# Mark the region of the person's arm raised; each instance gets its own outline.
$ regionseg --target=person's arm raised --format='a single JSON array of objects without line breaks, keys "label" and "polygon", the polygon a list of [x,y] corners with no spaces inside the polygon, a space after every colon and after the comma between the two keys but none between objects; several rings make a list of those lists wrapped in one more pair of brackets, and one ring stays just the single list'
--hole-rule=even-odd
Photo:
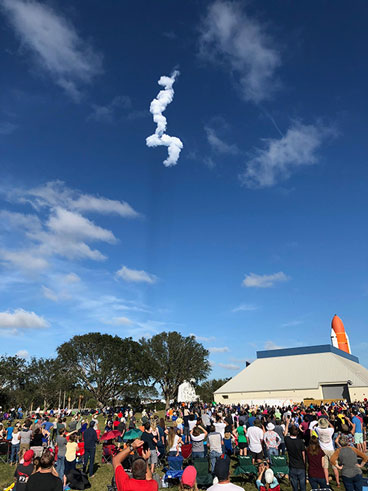
[{"label": "person's arm raised", "polygon": [[[126,448],[120,451],[117,455],[113,457],[112,463],[114,471],[118,466],[122,464],[122,463],[129,455],[131,451],[130,446],[127,446]],[[143,445],[144,442],[141,440],[135,439],[137,440],[134,440],[131,446],[132,446],[133,450],[135,450]]]}]

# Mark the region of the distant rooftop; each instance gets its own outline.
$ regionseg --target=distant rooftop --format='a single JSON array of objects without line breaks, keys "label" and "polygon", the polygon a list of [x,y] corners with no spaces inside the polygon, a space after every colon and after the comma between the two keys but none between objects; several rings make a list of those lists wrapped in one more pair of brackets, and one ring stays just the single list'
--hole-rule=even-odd
[{"label": "distant rooftop", "polygon": [[326,353],[332,353],[348,359],[357,363],[359,363],[359,358],[353,355],[347,353],[333,346],[328,344],[329,345],[322,345],[302,347],[281,349],[277,349],[264,351],[257,351],[257,359],[264,358],[268,358],[289,356],[309,354]]}]

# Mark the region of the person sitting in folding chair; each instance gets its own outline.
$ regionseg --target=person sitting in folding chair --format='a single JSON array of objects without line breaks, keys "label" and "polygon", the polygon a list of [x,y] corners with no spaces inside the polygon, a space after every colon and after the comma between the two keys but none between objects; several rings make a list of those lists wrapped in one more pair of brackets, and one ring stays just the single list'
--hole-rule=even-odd
[{"label": "person sitting in folding chair", "polygon": [[268,467],[269,466],[262,463],[259,466],[259,473],[256,482],[257,487],[258,491],[265,491],[271,489],[275,491],[280,491],[280,486],[277,479],[274,474],[273,470]]}]

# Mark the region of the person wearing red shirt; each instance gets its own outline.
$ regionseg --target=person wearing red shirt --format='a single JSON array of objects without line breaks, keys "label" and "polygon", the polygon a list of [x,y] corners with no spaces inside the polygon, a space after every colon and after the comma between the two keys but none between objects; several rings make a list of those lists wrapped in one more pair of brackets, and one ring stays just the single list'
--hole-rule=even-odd
[{"label": "person wearing red shirt", "polygon": [[150,450],[146,451],[142,450],[142,457],[138,457],[132,461],[132,477],[130,478],[123,468],[122,463],[129,455],[133,451],[135,451],[145,443],[141,440],[135,440],[131,445],[120,451],[112,460],[115,478],[115,481],[118,491],[158,491],[158,485],[156,481],[152,479],[152,474],[149,466],[148,465],[148,460],[150,456]]}]

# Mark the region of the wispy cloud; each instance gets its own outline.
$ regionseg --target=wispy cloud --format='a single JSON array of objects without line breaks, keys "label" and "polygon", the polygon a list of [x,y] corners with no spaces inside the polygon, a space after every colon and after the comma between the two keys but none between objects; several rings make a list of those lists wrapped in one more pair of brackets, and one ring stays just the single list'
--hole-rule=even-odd
[{"label": "wispy cloud", "polygon": [[[26,214],[5,210],[0,211],[0,231],[7,232],[3,234],[3,244],[9,243],[8,248],[3,245],[0,251],[0,259],[8,265],[22,270],[33,271],[47,269],[51,258],[58,256],[69,259],[88,259],[101,262],[107,258],[100,250],[92,248],[90,244],[96,242],[104,242],[112,245],[118,241],[112,231],[100,226],[84,215],[85,213],[114,214],[131,218],[139,215],[129,204],[124,202],[85,194],[70,189],[59,182],[52,182],[38,188],[26,189],[14,187],[1,187],[0,192],[4,198],[12,203],[32,206],[35,212]],[[16,232],[18,239],[16,245],[11,238],[11,232]],[[77,275],[68,277],[66,281],[78,281]]]},{"label": "wispy cloud", "polygon": [[265,350],[271,350],[282,349],[285,347],[280,345],[270,340],[269,340],[265,342],[264,347]]},{"label": "wispy cloud", "polygon": [[210,342],[215,340],[216,338],[213,336],[206,337],[206,336],[197,335],[193,333],[190,333],[190,336],[197,338],[195,339],[201,342]]},{"label": "wispy cloud", "polygon": [[226,142],[218,136],[216,130],[208,126],[205,126],[205,131],[207,136],[207,140],[213,150],[219,153],[223,154],[236,155],[240,153],[239,149],[236,144],[230,144]]},{"label": "wispy cloud", "polygon": [[63,88],[67,94],[77,101],[81,98],[81,86],[92,81],[95,76],[101,72],[101,57],[81,38],[72,24],[65,18],[47,5],[36,1],[16,0],[1,0],[1,6],[11,25],[22,42],[34,55],[34,59],[38,66],[52,77],[56,84]]},{"label": "wispy cloud", "polygon": [[232,309],[231,312],[235,313],[238,312],[248,312],[258,310],[258,307],[255,305],[251,304],[247,304],[243,303]]},{"label": "wispy cloud", "polygon": [[173,166],[177,164],[183,145],[179,138],[166,135],[167,121],[166,117],[162,114],[166,109],[168,105],[173,101],[174,95],[173,85],[177,76],[180,74],[176,69],[170,77],[165,76],[161,76],[157,83],[165,89],[160,91],[156,98],[152,100],[150,107],[150,111],[153,115],[153,119],[157,126],[154,134],[146,138],[146,145],[149,147],[164,146],[168,147],[168,158],[163,162],[166,167]]},{"label": "wispy cloud", "polygon": [[333,128],[317,124],[306,125],[299,122],[294,122],[288,130],[285,135],[280,138],[264,139],[264,148],[256,149],[256,156],[247,162],[245,170],[241,173],[239,177],[243,185],[249,188],[261,188],[270,187],[285,179],[289,178],[292,173],[303,167],[317,163],[319,158],[317,152],[327,137],[335,136],[336,132]]},{"label": "wispy cloud", "polygon": [[268,288],[273,287],[275,283],[285,282],[290,279],[286,274],[282,272],[272,274],[268,275],[267,274],[261,275],[253,273],[250,273],[246,275],[241,285],[247,287],[262,288]]},{"label": "wispy cloud", "polygon": [[13,133],[18,127],[19,126],[15,124],[10,122],[0,122],[0,135],[9,135]]},{"label": "wispy cloud", "polygon": [[280,52],[275,48],[276,43],[266,31],[266,26],[256,19],[249,16],[241,7],[241,3],[222,0],[215,0],[209,7],[201,27],[200,42],[200,55],[205,59],[223,65],[225,69],[229,69],[236,74],[243,98],[257,103],[270,98],[277,84],[275,78],[275,71],[281,64]]},{"label": "wispy cloud", "polygon": [[235,364],[229,363],[218,363],[218,366],[227,370],[235,371],[240,369],[240,366]]},{"label": "wispy cloud", "polygon": [[112,99],[112,101],[105,105],[92,105],[92,111],[86,120],[92,121],[108,123],[113,123],[121,112],[126,116],[127,111],[132,108],[132,103],[130,97],[126,96],[117,96]]},{"label": "wispy cloud", "polygon": [[226,347],[209,347],[208,350],[211,353],[221,353],[228,352],[230,351],[229,347],[225,346]]},{"label": "wispy cloud", "polygon": [[66,275],[65,274],[64,281],[67,283],[71,284],[75,283],[79,283],[81,281],[80,277],[76,274],[72,272]]},{"label": "wispy cloud", "polygon": [[12,312],[8,311],[0,312],[0,329],[12,329],[27,328],[31,329],[38,328],[45,328],[49,327],[49,323],[41,316],[38,315],[34,312],[30,312],[23,309],[17,309]]},{"label": "wispy cloud", "polygon": [[287,322],[283,324],[282,323],[282,327],[295,327],[304,323],[303,322],[302,320],[294,320],[292,321]]},{"label": "wispy cloud", "polygon": [[22,188],[2,189],[2,193],[6,196],[9,201],[23,203],[29,203],[37,210],[44,208],[53,208],[60,207],[79,212],[83,212],[105,214],[116,214],[126,218],[135,218],[139,216],[139,213],[133,209],[130,204],[124,201],[114,200],[103,197],[82,193],[78,190],[69,188],[61,181],[57,180],[55,181],[50,181],[43,185],[37,187],[26,189]]},{"label": "wispy cloud", "polygon": [[125,266],[123,266],[117,271],[116,275],[120,278],[128,282],[145,283],[152,284],[157,281],[157,276],[149,273],[143,270],[139,270],[131,269]]}]

